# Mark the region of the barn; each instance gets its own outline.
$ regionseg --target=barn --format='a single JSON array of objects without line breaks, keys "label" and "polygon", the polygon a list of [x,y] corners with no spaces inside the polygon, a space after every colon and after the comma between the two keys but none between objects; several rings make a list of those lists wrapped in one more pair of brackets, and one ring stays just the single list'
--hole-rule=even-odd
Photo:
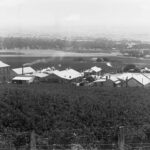
[{"label": "barn", "polygon": [[150,78],[149,78],[143,74],[139,74],[141,73],[137,74],[136,73],[134,74],[133,75],[127,82],[127,86],[130,87],[149,87],[150,85]]},{"label": "barn", "polygon": [[145,86],[141,83],[143,82],[141,82],[135,78],[134,77],[130,78],[127,82],[127,86],[130,87],[142,87]]},{"label": "barn", "polygon": [[10,65],[3,63],[5,62],[0,61],[0,82],[3,83],[4,82],[8,82],[10,79]]},{"label": "barn", "polygon": [[47,77],[47,81],[52,82],[63,83],[78,82],[81,80],[82,76],[83,75],[79,72],[73,69],[68,69],[60,71],[56,70],[52,72],[54,73],[52,73]]}]

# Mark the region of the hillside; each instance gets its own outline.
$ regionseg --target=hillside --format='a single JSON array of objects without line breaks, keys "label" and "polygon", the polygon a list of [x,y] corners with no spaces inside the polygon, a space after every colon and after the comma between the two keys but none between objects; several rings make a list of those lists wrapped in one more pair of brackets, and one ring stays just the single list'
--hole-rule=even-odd
[{"label": "hillside", "polygon": [[[52,139],[54,143],[57,141],[61,142],[67,137],[65,133],[60,132],[58,134],[58,130],[64,130],[67,134],[69,130],[78,129],[83,130],[82,135],[91,136],[86,134],[92,133],[94,139],[99,141],[108,142],[116,141],[117,131],[114,135],[114,128],[116,131],[118,127],[121,126],[129,127],[129,130],[126,134],[130,133],[132,128],[132,136],[130,136],[130,141],[138,141],[135,137],[137,134],[137,127],[140,131],[138,134],[138,140],[142,139],[144,134],[145,141],[150,140],[149,134],[150,126],[148,125],[150,121],[150,94],[149,89],[139,88],[112,88],[104,89],[100,88],[80,87],[75,87],[71,85],[45,84],[37,84],[39,85],[22,86],[10,85],[0,86],[0,120],[1,124],[0,129],[2,133],[6,129],[13,132],[17,132],[30,131],[34,129],[38,134],[42,135],[45,133],[54,133],[50,134]],[[63,138],[60,140],[57,139],[61,136],[55,136],[57,135],[62,134]],[[55,141],[53,138],[55,137]]]}]

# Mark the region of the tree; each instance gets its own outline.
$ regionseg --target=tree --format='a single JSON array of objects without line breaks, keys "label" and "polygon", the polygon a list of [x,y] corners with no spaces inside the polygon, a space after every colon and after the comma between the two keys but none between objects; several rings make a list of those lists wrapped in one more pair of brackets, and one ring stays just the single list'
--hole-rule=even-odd
[{"label": "tree", "polygon": [[133,64],[129,64],[127,65],[123,68],[124,73],[125,72],[140,72],[140,69],[136,67],[137,66]]}]

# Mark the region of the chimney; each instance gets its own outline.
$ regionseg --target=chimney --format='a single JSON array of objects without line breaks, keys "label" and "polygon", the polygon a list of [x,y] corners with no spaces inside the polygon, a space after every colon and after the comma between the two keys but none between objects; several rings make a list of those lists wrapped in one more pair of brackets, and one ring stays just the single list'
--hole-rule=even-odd
[{"label": "chimney", "polygon": [[125,84],[127,88],[128,86],[128,77],[126,77]]},{"label": "chimney", "polygon": [[24,66],[22,64],[22,76],[24,73]]},{"label": "chimney", "polygon": [[106,76],[106,80],[108,80],[108,76]]}]

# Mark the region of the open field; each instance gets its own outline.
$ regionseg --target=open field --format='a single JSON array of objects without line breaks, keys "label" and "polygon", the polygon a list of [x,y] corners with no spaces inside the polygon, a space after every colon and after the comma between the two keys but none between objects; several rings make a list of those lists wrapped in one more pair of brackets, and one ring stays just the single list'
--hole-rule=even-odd
[{"label": "open field", "polygon": [[[81,71],[89,68],[93,66],[97,66],[100,67],[106,72],[110,71],[111,72],[120,69],[126,65],[127,64],[134,64],[138,66],[139,67],[150,67],[150,59],[130,57],[125,57],[121,55],[117,52],[111,53],[86,53],[88,52],[83,53],[58,51],[59,50],[24,50],[17,49],[13,50],[0,50],[0,60],[11,65],[12,68],[20,67],[24,64],[27,63],[31,63],[34,61],[43,59],[46,60],[46,63],[39,63],[32,66],[33,68],[38,69],[44,68],[46,67],[50,67],[54,66],[55,68],[60,70],[71,67],[79,71]],[[107,57],[110,62],[112,63],[114,69],[106,67],[106,63],[93,61],[92,58],[101,58],[103,57]]]},{"label": "open field", "polygon": [[[89,68],[93,66],[103,67],[102,68],[104,69],[106,67],[106,63],[104,62],[97,62],[92,60],[93,57],[82,57],[81,59],[77,57],[18,57],[10,57],[4,56],[6,57],[0,57],[0,60],[10,65],[11,65],[12,68],[20,67],[24,64],[26,63],[30,63],[37,60],[46,60],[46,63],[39,63],[32,66],[33,68],[38,69],[44,68],[46,67],[50,67],[54,66],[55,68],[60,70],[71,67],[79,71],[81,71]],[[107,57],[108,59],[112,64],[114,69],[117,69],[122,67],[126,65],[127,64],[135,64],[139,67],[150,67],[150,59],[129,58],[127,57]],[[113,69],[111,68],[109,67],[109,69]]]},{"label": "open field", "polygon": [[38,60],[45,61],[45,63],[42,62],[31,66],[35,69],[40,69],[48,67],[50,67],[54,66],[56,69],[61,70],[68,68],[72,68],[78,70],[78,71],[82,71],[90,68],[94,66],[96,66],[101,67],[104,71],[105,72],[111,72],[115,70],[116,69],[121,68],[123,64],[122,65],[121,61],[113,60],[113,59],[111,60],[113,67],[108,67],[105,62],[99,62],[93,61],[91,57],[82,58],[70,57],[35,57],[1,57],[0,60],[12,66],[10,67],[13,68],[20,67],[24,64],[27,63],[31,63]]},{"label": "open field", "polygon": [[63,51],[58,50],[54,50],[50,49],[51,50],[34,49],[17,49],[9,50],[11,49],[7,50],[6,49],[4,50],[0,50],[0,56],[3,57],[7,56],[8,57],[18,57],[16,56],[25,57],[93,57],[100,56],[98,57],[109,56],[116,56],[121,54],[118,52],[112,52],[108,53],[100,52],[88,52],[88,50],[85,52],[68,52],[61,50]]}]

